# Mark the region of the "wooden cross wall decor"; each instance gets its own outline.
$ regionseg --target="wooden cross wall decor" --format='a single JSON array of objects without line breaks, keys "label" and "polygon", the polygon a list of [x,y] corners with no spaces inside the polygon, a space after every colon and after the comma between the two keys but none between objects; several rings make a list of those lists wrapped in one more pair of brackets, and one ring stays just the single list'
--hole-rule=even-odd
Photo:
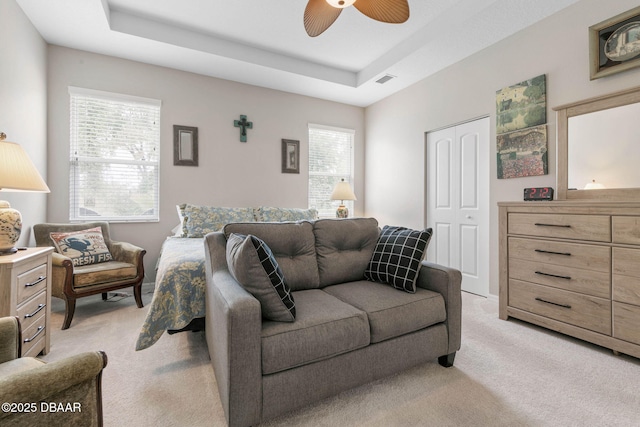
[{"label": "wooden cross wall decor", "polygon": [[240,128],[240,141],[243,142],[247,142],[247,134],[246,129],[252,129],[253,127],[253,123],[248,121],[247,120],[247,116],[245,115],[240,115],[240,120],[234,120],[234,127],[236,127]]}]

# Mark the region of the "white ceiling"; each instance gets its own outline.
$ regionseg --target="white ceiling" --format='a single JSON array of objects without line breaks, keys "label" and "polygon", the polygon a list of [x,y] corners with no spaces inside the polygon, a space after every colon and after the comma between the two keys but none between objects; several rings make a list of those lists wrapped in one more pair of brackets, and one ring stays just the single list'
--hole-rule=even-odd
[{"label": "white ceiling", "polygon": [[[306,0],[16,0],[47,43],[183,70],[229,80],[361,106],[367,106],[420,80],[578,1],[574,0],[409,0],[411,16],[405,24],[386,24],[371,20],[352,7],[346,9],[326,32],[315,38],[309,37],[304,30],[303,19]],[[386,74],[397,76],[384,84],[374,82]]]}]

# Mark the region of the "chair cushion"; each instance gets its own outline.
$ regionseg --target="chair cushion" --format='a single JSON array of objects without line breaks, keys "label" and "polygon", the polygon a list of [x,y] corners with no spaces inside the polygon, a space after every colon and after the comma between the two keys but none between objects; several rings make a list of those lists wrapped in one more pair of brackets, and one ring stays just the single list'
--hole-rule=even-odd
[{"label": "chair cushion", "polygon": [[411,292],[416,292],[416,281],[432,232],[431,228],[421,231],[395,226],[385,226],[378,239],[372,257],[364,275],[369,280],[389,284],[396,288]]},{"label": "chair cushion", "polygon": [[377,220],[373,218],[354,218],[350,219],[326,219],[315,221],[313,229],[316,241],[317,260],[321,286],[329,285],[364,279],[364,272],[372,256],[380,231]]},{"label": "chair cushion", "polygon": [[263,375],[270,374],[325,359],[369,345],[369,327],[366,314],[352,306],[318,289],[294,292],[297,310],[296,321],[291,323],[265,321],[262,325],[261,345],[262,349],[262,367]]},{"label": "chair cushion", "polygon": [[326,287],[323,291],[367,313],[370,327],[371,343],[375,343],[416,331],[446,320],[445,302],[441,294],[420,288],[413,294],[399,291],[385,284],[366,281],[358,281]]},{"label": "chair cushion", "polygon": [[106,244],[103,236],[101,227],[96,227],[83,230],[63,232],[51,232],[50,237],[55,247],[57,252],[68,257],[72,260],[74,266],[80,266],[94,264],[111,261],[113,258]]},{"label": "chair cushion", "polygon": [[136,278],[137,273],[137,269],[135,265],[117,261],[108,261],[110,262],[74,267],[74,287],[78,288]]},{"label": "chair cushion", "polygon": [[31,357],[24,357],[11,360],[0,364],[0,378],[3,378],[9,375],[29,370],[44,365],[44,362],[38,359]]},{"label": "chair cushion", "polygon": [[260,302],[262,314],[264,318],[275,321],[293,322],[295,318],[295,304],[289,288],[286,284],[284,276],[269,247],[260,239],[252,235],[247,236],[233,233],[229,237],[226,247],[226,257],[229,270],[235,279]]},{"label": "chair cushion", "polygon": [[293,291],[300,290],[318,288],[319,284],[318,266],[316,259],[315,240],[312,224],[305,221],[300,222],[276,223],[263,223],[259,222],[247,223],[234,223],[225,225],[223,230],[227,240],[232,233],[256,236],[267,244],[271,250],[286,279],[287,284]]}]

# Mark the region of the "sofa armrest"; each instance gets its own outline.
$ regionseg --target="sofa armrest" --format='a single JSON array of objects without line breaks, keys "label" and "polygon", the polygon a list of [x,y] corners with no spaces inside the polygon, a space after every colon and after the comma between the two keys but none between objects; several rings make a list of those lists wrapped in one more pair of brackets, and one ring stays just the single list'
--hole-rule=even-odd
[{"label": "sofa armrest", "polygon": [[0,318],[0,364],[20,357],[21,343],[21,336],[20,325],[17,317],[8,316]]},{"label": "sofa armrest", "polygon": [[[37,367],[0,378],[0,402],[33,402],[38,404],[35,412],[12,413],[0,413],[0,424],[13,418],[16,425],[41,425],[45,424],[54,425],[102,425],[101,373],[107,362],[106,353],[99,351],[82,353]],[[41,410],[41,402],[53,402],[74,405],[79,405],[79,410],[62,413],[53,413],[47,421],[41,418],[49,415]]]},{"label": "sofa armrest", "polygon": [[260,303],[235,280],[228,270],[226,264],[226,239],[223,233],[217,232],[206,236],[205,245],[206,290],[205,297],[206,306],[205,327],[206,337],[210,356],[215,374],[221,400],[229,426],[258,424],[261,416],[262,394],[261,342],[262,317]]},{"label": "sofa armrest", "polygon": [[449,337],[449,354],[453,353],[460,349],[461,341],[461,312],[462,308],[461,295],[461,284],[462,276],[459,270],[447,267],[426,261],[422,261],[421,269],[418,276],[417,285],[419,287],[440,293],[444,297],[447,320],[447,325]]}]

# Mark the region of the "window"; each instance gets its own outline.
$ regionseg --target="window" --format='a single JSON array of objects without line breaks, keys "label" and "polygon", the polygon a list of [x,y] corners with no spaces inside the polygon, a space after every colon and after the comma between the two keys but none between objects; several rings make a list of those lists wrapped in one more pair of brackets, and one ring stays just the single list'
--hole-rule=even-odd
[{"label": "window", "polygon": [[[309,207],[317,209],[321,218],[335,217],[340,201],[331,201],[330,197],[336,184],[342,179],[350,183],[353,189],[353,150],[354,130],[337,128],[313,124],[309,124]],[[351,213],[353,212],[354,202],[345,200],[344,203]]]},{"label": "window", "polygon": [[131,222],[148,221],[158,221],[159,197],[160,105],[161,101],[112,93],[70,87],[70,220],[101,220]]}]

